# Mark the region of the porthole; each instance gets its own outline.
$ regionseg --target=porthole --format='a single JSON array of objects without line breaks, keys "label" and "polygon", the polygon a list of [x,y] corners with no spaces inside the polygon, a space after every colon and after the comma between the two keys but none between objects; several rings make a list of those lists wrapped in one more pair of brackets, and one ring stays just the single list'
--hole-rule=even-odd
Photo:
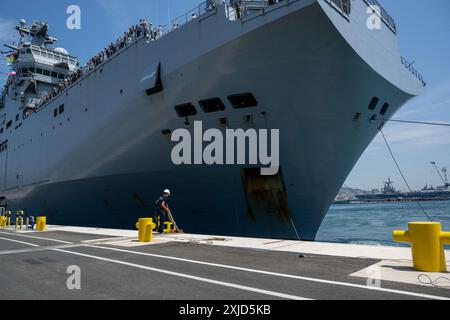
[{"label": "porthole", "polygon": [[387,112],[390,106],[388,103],[385,103],[382,108],[380,112],[380,114],[384,116]]},{"label": "porthole", "polygon": [[232,95],[228,96],[228,100],[229,100],[233,107],[237,109],[254,107],[258,106],[258,103],[256,99],[252,93],[242,93],[244,94],[240,94]]},{"label": "porthole", "polygon": [[373,97],[370,103],[368,108],[370,109],[368,110],[375,110],[379,102],[379,98],[377,97]]},{"label": "porthole", "polygon": [[210,98],[212,99],[207,99],[199,101],[199,104],[202,109],[205,113],[209,113],[223,111],[225,110],[225,106],[221,99],[219,98]]},{"label": "porthole", "polygon": [[175,109],[179,117],[185,118],[186,117],[193,116],[197,114],[197,111],[195,107],[192,103],[185,103],[187,104],[183,104],[175,106]]}]

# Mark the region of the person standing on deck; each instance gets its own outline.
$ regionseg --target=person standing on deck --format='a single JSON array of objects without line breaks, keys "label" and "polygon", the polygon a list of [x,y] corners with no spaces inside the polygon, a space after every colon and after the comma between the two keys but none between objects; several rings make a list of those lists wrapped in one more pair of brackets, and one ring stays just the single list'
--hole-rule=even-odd
[{"label": "person standing on deck", "polygon": [[235,9],[236,19],[241,19],[241,12],[242,0],[230,0],[229,4],[231,8]]},{"label": "person standing on deck", "polygon": [[205,10],[208,11],[215,9],[217,6],[216,0],[206,0],[206,6]]},{"label": "person standing on deck", "polygon": [[155,223],[157,223],[159,219],[159,224],[157,225],[159,234],[163,234],[165,225],[166,219],[169,213],[168,200],[171,194],[170,190],[166,189],[164,191],[162,196],[157,199],[156,204],[156,212]]}]

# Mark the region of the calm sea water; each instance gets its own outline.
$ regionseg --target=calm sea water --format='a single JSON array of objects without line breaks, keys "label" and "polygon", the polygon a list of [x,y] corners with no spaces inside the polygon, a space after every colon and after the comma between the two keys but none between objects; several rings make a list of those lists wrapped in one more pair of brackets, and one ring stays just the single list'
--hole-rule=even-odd
[{"label": "calm sea water", "polygon": [[[387,204],[362,204],[340,205],[332,206],[319,232],[317,240],[319,241],[349,243],[384,245],[400,245],[392,242],[392,231],[396,229],[407,229],[408,222],[415,221],[428,221],[426,217],[416,203],[389,203]],[[443,202],[425,202],[421,203],[433,220],[443,223],[443,229],[450,232],[450,201]]]}]

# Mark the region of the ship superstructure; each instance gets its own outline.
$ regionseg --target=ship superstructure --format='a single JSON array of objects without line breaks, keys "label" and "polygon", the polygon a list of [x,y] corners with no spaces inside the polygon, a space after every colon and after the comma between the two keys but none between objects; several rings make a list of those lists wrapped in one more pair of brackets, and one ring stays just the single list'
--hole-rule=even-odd
[{"label": "ship superstructure", "polygon": [[79,67],[77,58],[69,55],[65,49],[61,48],[50,48],[58,40],[48,36],[48,26],[46,22],[37,21],[26,27],[26,23],[23,19],[16,28],[20,36],[20,41],[18,46],[8,45],[8,48],[14,50],[10,55],[14,58],[13,67],[13,74],[10,73],[7,84],[3,90],[0,105],[3,109],[6,105],[6,98],[9,97],[6,111],[13,113],[15,109],[28,115],[36,110],[43,103],[42,98],[51,93],[54,88],[57,84],[65,79]]},{"label": "ship superstructure", "polygon": [[[76,58],[62,49],[52,49],[56,39],[49,37],[47,23],[36,22],[29,26],[23,21],[17,26],[22,38],[19,46],[8,46],[16,53],[15,75],[11,75],[1,98],[2,127],[0,137],[0,194],[10,210],[25,210],[34,215],[45,214],[52,224],[128,228],[133,228],[136,218],[153,214],[155,199],[163,188],[170,188],[174,194],[172,208],[182,229],[192,233],[288,238],[313,239],[334,198],[358,159],[385,123],[406,102],[423,91],[425,84],[422,76],[399,54],[396,23],[375,0],[286,0],[282,1],[208,1],[174,21],[169,28],[162,26],[156,30],[138,26],[130,29],[128,36],[103,51],[89,65],[81,67]],[[221,166],[209,165],[178,166],[171,161],[172,133],[181,127],[193,133],[195,121],[202,121],[204,129],[280,129],[280,170],[275,176],[260,176],[260,166],[250,165]],[[380,20],[382,28],[371,30],[366,24],[371,15]]]}]

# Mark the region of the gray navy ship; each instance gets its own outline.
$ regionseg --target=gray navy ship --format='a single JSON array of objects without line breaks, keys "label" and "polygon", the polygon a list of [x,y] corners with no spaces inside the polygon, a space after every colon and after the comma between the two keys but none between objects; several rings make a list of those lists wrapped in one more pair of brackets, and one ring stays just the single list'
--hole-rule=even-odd
[{"label": "gray navy ship", "polygon": [[[189,233],[277,238],[298,238],[313,240],[333,200],[357,161],[385,123],[408,101],[422,92],[425,86],[423,78],[399,52],[396,23],[375,0],[327,0],[235,1],[209,1],[176,20],[171,26],[150,36],[143,30],[95,63],[83,68],[77,58],[55,44],[57,40],[49,36],[48,25],[39,21],[28,25],[22,20],[17,27],[21,43],[6,46],[13,52],[13,68],[0,98],[0,197],[9,210],[24,210],[31,215],[46,215],[50,224],[133,229],[138,217],[152,216],[157,196],[166,187],[173,191],[171,206],[179,225]],[[193,121],[202,121],[205,129],[214,128],[224,131],[228,128],[280,129],[280,171],[274,176],[261,176],[258,166],[218,166],[214,165],[176,166],[171,160],[171,135],[178,127],[194,131]],[[381,22],[378,28],[368,27],[370,20]]]}]

